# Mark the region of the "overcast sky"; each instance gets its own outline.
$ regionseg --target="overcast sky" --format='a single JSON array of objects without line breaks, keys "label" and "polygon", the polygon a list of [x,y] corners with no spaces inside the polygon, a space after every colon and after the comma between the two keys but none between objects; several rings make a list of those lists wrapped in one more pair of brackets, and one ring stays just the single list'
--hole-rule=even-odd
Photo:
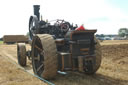
[{"label": "overcast sky", "polygon": [[30,15],[33,15],[33,6],[34,4],[38,4],[41,5],[41,9],[40,11],[42,15],[44,20],[48,19],[50,22],[50,20],[59,19],[63,19],[72,23],[77,24],[80,26],[82,24],[84,24],[84,27],[88,29],[95,29],[99,30],[96,32],[99,34],[117,34],[119,28],[126,27],[128,28],[128,4],[127,6],[128,0],[1,0],[0,3],[0,37],[4,36],[2,35],[17,34],[26,34],[28,31],[28,23]]}]

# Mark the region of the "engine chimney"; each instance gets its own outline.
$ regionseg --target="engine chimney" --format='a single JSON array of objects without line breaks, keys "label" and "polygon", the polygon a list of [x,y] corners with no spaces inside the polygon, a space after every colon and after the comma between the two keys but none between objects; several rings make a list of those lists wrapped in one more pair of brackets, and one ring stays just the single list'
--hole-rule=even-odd
[{"label": "engine chimney", "polygon": [[40,22],[40,15],[39,11],[40,9],[40,5],[36,5],[32,6],[34,7],[34,16],[35,14]]}]

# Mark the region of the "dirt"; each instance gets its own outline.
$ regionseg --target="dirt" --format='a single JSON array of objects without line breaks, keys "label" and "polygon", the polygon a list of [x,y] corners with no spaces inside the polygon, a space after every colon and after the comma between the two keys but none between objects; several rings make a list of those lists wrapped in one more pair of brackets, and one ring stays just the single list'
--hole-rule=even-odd
[{"label": "dirt", "polygon": [[[128,41],[126,40],[121,41],[121,40],[116,41],[112,41],[108,40],[110,41],[105,41],[101,42],[102,48],[101,46],[102,52],[102,63],[100,68],[97,72],[96,74],[92,75],[87,75],[82,73],[74,72],[67,72],[67,75],[62,75],[58,74],[53,80],[49,80],[52,82],[56,84],[57,85],[128,85]],[[18,68],[14,65],[7,61],[6,58],[5,59],[1,50],[0,55],[0,61],[1,59],[0,66],[0,85],[27,85],[25,84],[32,85],[42,85],[46,83],[44,83],[38,79],[34,77],[33,77],[27,73],[22,70]],[[15,58],[17,57],[16,52],[16,45],[0,45],[0,49],[4,50],[5,51],[9,54],[15,57]]]},{"label": "dirt", "polygon": [[15,57],[13,58],[16,58],[16,45],[0,45],[0,50],[1,48],[0,55],[0,85],[47,85],[47,84],[35,77],[29,74],[23,70],[21,69],[16,65],[12,63],[13,62],[9,60],[9,58],[5,55],[4,51],[5,51],[9,54]]}]

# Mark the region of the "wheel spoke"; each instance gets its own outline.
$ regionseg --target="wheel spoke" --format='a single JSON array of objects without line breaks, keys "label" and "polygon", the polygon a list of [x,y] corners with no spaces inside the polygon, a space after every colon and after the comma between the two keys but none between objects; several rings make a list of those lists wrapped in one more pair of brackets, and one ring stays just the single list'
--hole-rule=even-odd
[{"label": "wheel spoke", "polygon": [[44,66],[43,62],[37,69],[37,72],[41,70],[40,69]]},{"label": "wheel spoke", "polygon": [[35,48],[37,48],[40,52],[44,51],[36,45],[35,44]]},{"label": "wheel spoke", "polygon": [[34,56],[34,60],[40,61],[40,55],[38,54],[35,58]]},{"label": "wheel spoke", "polygon": [[38,51],[39,50],[41,53],[39,54],[44,55],[44,50],[43,50],[39,47],[36,45],[35,44],[35,49],[36,47]]},{"label": "wheel spoke", "polygon": [[38,57],[34,57],[34,60],[39,60],[39,58]]}]

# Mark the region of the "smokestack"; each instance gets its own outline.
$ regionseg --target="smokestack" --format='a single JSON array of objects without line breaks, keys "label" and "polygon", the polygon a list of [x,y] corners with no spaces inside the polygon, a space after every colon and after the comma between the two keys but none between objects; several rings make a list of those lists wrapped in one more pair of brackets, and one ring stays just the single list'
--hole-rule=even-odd
[{"label": "smokestack", "polygon": [[34,7],[34,16],[35,14],[40,22],[40,15],[39,11],[40,9],[40,5],[36,5],[32,6]]}]

